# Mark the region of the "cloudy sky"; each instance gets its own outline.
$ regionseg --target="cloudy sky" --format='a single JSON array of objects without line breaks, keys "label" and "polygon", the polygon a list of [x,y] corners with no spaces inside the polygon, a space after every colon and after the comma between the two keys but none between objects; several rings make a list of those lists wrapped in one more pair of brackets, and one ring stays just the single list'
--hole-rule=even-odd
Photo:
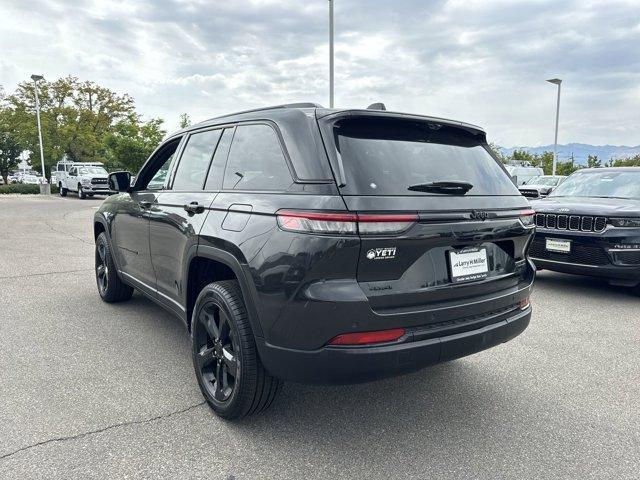
[{"label": "cloudy sky", "polygon": [[[336,32],[336,106],[361,108],[381,100],[390,109],[459,119],[484,126],[490,139],[505,146],[550,144],[553,140],[556,87],[544,81],[555,76],[563,79],[559,142],[640,145],[640,0],[617,1],[383,0],[335,0]],[[173,130],[182,111],[199,120],[233,111],[279,103],[310,101],[328,105],[328,0],[94,0],[0,0],[0,83],[8,93],[32,73],[41,73],[49,80],[70,74],[133,96],[144,117],[161,116]]]}]

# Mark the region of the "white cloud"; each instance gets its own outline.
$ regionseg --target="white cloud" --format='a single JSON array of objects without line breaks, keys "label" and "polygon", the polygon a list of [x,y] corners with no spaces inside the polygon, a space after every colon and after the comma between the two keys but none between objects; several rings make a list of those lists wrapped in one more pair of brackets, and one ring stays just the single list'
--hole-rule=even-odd
[{"label": "white cloud", "polygon": [[[639,144],[640,132],[640,4],[636,1],[590,2],[512,1],[336,0],[336,102],[338,106],[362,107],[381,100],[391,109],[456,118],[485,126],[491,139],[510,145],[550,143],[553,138],[555,89],[544,81],[554,75],[563,78],[560,142]],[[132,95],[141,114],[166,118],[168,128],[176,127],[179,114],[186,111],[196,120],[251,107],[304,100],[328,104],[327,0],[236,0],[232,2],[201,0],[93,1],[59,0],[4,0],[0,6],[3,27],[0,31],[0,82],[8,92],[35,71],[53,79],[71,74]]]}]

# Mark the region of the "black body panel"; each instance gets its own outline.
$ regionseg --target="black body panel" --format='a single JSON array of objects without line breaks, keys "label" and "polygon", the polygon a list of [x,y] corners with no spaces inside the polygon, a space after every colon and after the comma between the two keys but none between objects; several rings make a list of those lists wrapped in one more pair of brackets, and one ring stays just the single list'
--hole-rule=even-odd
[{"label": "black body panel", "polygon": [[[364,381],[400,373],[476,352],[513,338],[527,327],[531,313],[528,301],[536,272],[526,253],[535,228],[521,219],[531,211],[527,200],[511,185],[512,194],[471,196],[410,193],[403,195],[346,195],[341,191],[339,163],[334,146],[325,134],[335,120],[347,116],[381,116],[441,123],[472,136],[476,148],[487,149],[483,131],[472,125],[442,119],[390,113],[328,110],[304,107],[264,110],[228,116],[195,125],[170,137],[164,143],[182,141],[163,178],[164,188],[155,191],[143,190],[157,168],[159,148],[142,169],[132,190],[107,198],[95,215],[96,227],[106,230],[117,254],[115,259],[120,277],[181,318],[188,327],[193,298],[192,267],[200,261],[212,261],[225,267],[208,273],[230,275],[239,281],[262,362],[271,373],[280,378],[313,383],[338,383]],[[283,180],[284,190],[241,190],[221,178],[202,178],[202,190],[172,191],[189,135],[222,127],[234,135],[246,124],[272,126],[291,177]],[[387,233],[289,231],[278,224],[278,214],[284,211],[323,212],[355,218],[359,215],[411,215],[415,220],[403,231]],[[327,346],[339,334],[404,328],[403,338],[389,344],[352,347]],[[203,157],[190,157],[190,161],[217,159],[223,163],[206,169],[223,177],[260,179],[260,157],[251,168],[226,171],[234,143],[218,158],[215,144]],[[481,278],[460,280],[453,272],[453,258],[466,252],[482,252],[488,265]],[[370,250],[392,248],[394,255],[372,261]],[[503,166],[497,165],[493,174],[502,175]]]}]

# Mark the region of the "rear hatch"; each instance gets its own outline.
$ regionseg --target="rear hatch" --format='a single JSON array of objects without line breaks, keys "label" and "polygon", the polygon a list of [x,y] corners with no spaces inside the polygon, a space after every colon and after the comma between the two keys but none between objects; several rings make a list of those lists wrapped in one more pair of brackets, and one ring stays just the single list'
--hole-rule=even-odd
[{"label": "rear hatch", "polygon": [[495,296],[496,292],[514,289],[523,277],[526,267],[526,249],[533,230],[533,216],[527,201],[519,192],[500,163],[490,154],[483,131],[475,127],[435,119],[360,112],[330,115],[319,120],[323,136],[342,196],[348,209],[360,216],[359,231],[361,242],[357,278],[373,310],[381,314],[443,308],[460,304],[461,300]]}]

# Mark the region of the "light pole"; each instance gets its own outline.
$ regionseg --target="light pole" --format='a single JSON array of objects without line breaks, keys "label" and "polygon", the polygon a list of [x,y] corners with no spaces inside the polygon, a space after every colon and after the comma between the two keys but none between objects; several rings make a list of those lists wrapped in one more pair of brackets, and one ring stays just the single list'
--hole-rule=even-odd
[{"label": "light pole", "polygon": [[329,74],[330,90],[330,108],[334,108],[334,23],[333,4],[333,0],[329,0],[329,24],[330,46],[329,50],[330,58],[330,70]]},{"label": "light pole", "polygon": [[556,118],[555,129],[554,150],[554,154],[552,171],[552,175],[556,175],[557,153],[558,131],[560,100],[561,86],[562,80],[558,78],[548,79],[547,82],[557,85],[557,99]]},{"label": "light pole", "polygon": [[36,107],[37,124],[38,128],[39,142],[41,163],[42,175],[42,184],[46,183],[45,170],[43,148],[42,134],[41,129],[40,112],[40,108],[37,82],[45,78],[41,75],[32,74],[31,78],[34,82],[35,99]]}]

